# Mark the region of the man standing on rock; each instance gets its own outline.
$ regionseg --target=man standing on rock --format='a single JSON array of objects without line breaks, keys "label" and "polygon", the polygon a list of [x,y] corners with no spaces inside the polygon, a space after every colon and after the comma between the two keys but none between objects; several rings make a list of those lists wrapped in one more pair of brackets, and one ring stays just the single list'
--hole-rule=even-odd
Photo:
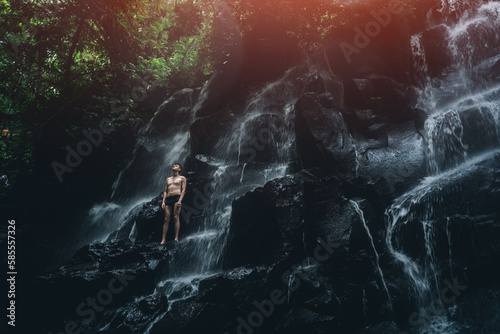
[{"label": "man standing on rock", "polygon": [[165,210],[165,218],[163,228],[163,232],[161,244],[165,244],[166,235],[168,231],[171,214],[173,208],[174,217],[175,241],[178,242],[178,237],[180,226],[180,222],[179,218],[182,200],[184,196],[186,188],[186,177],[179,175],[182,169],[180,164],[177,163],[172,166],[173,176],[167,178],[163,196],[163,199],[161,207]]}]

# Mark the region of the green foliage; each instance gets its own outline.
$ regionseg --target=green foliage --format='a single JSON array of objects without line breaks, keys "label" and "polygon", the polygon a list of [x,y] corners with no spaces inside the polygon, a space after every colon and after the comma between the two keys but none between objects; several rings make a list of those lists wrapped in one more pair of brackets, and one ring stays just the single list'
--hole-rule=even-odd
[{"label": "green foliage", "polygon": [[[354,2],[349,2],[338,0],[311,0],[307,1],[299,0],[236,0],[234,9],[235,15],[239,20],[243,29],[243,34],[252,35],[256,38],[280,39],[286,38],[299,45],[302,49],[311,50],[317,49],[330,39],[333,33],[340,28],[344,29],[357,21],[357,19],[373,10],[380,10],[388,7],[391,0],[358,0]],[[417,0],[402,0],[398,2],[404,7],[404,15],[410,15],[416,10]]]},{"label": "green foliage", "polygon": [[14,160],[18,167],[28,161],[33,167],[33,144],[48,123],[56,123],[67,131],[77,133],[82,127],[107,117],[116,121],[116,126],[125,126],[149,111],[140,108],[139,101],[130,96],[142,90],[147,95],[155,90],[160,91],[166,96],[181,88],[192,86],[212,70],[210,40],[213,11],[212,1],[201,2],[190,0],[167,1],[159,0],[68,0],[63,2],[55,0],[0,0],[0,101],[0,114],[9,115],[1,126],[17,129],[22,135],[22,142],[31,148],[21,157],[7,152],[24,151],[12,141],[2,141],[0,148],[1,165],[6,166],[9,161]]},{"label": "green foliage", "polygon": [[[286,40],[308,50],[314,50],[327,41],[337,29],[348,26],[359,14],[361,6],[366,13],[389,2],[384,0],[359,0],[356,6],[347,6],[338,0],[234,0],[230,1],[162,0],[0,0],[0,114],[6,119],[2,125],[13,129],[23,137],[18,143],[3,141],[0,148],[3,167],[11,159],[31,170],[34,146],[47,124],[55,124],[65,132],[76,133],[83,127],[95,124],[104,118],[112,118],[118,127],[148,116],[151,112],[132,95],[139,94],[149,96],[154,92],[161,92],[164,97],[179,89],[199,84],[206,76],[226,62],[232,54],[240,50],[242,37],[252,40],[266,40],[271,44]],[[403,0],[405,8],[410,14],[416,7],[416,0]]]},{"label": "green foliage", "polygon": [[276,1],[268,0],[237,0],[235,3],[235,14],[240,20],[242,26],[246,34],[250,33],[259,36],[269,35],[282,36],[293,40],[303,48],[310,49],[317,47],[321,40],[331,29],[335,28],[337,23],[336,18],[346,8],[337,1],[309,0],[311,1],[289,0]]}]

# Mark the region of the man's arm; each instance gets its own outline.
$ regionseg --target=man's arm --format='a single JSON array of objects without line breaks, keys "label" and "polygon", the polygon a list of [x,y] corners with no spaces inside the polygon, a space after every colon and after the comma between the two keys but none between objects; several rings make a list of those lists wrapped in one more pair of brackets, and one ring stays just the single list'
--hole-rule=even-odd
[{"label": "man's arm", "polygon": [[187,182],[185,177],[182,177],[181,182],[181,192],[180,197],[178,202],[180,205],[185,194],[186,186]]},{"label": "man's arm", "polygon": [[165,200],[167,195],[168,185],[168,177],[167,179],[164,190],[162,204],[162,208],[164,208],[165,204]]}]

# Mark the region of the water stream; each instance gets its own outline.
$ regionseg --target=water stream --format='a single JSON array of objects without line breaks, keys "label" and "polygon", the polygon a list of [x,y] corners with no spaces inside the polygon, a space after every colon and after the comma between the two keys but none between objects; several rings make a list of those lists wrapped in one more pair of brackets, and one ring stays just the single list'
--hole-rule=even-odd
[{"label": "water stream", "polygon": [[[214,164],[217,169],[211,178],[211,190],[207,205],[203,209],[203,221],[198,234],[188,236],[180,241],[169,262],[169,275],[159,282],[155,292],[165,294],[170,302],[170,309],[175,302],[188,298],[197,293],[200,280],[218,273],[222,270],[223,254],[227,240],[233,200],[251,190],[263,185],[271,180],[285,175],[292,157],[292,146],[294,141],[293,114],[292,106],[302,93],[304,88],[296,85],[291,78],[296,74],[293,68],[279,80],[266,85],[250,97],[243,113],[231,124],[232,130],[227,132],[225,137],[220,139],[208,160]],[[259,163],[259,152],[268,151],[271,161],[264,164]],[[155,324],[151,323],[149,329]],[[263,127],[263,123],[268,125]]]},{"label": "water stream", "polygon": [[[196,157],[200,162],[208,165],[215,170],[204,189],[187,189],[202,194],[206,203],[202,209],[202,221],[197,228],[197,232],[182,236],[170,254],[168,272],[157,284],[154,293],[165,295],[169,302],[169,311],[176,303],[197,294],[200,280],[221,273],[223,256],[229,229],[233,200],[273,179],[285,176],[293,157],[293,147],[295,140],[293,121],[293,104],[308,90],[299,77],[309,75],[304,68],[290,70],[280,79],[265,85],[250,95],[241,113],[235,113],[229,124],[224,124],[229,128],[210,151]],[[149,200],[159,194],[168,175],[168,168],[175,162],[183,163],[190,153],[190,126],[197,120],[196,112],[206,95],[202,89],[197,100],[193,100],[189,108],[185,108],[187,122],[170,128],[162,135],[153,137],[155,117],[141,132],[139,140],[129,161],[121,172],[114,184],[112,199],[108,202],[95,205],[88,213],[92,228],[86,238],[87,242],[105,240]],[[147,334],[165,314],[161,314],[143,330]],[[144,188],[139,189],[135,179],[139,173]],[[130,239],[135,240],[134,229],[130,234]],[[108,324],[99,324],[104,329]]]},{"label": "water stream", "polygon": [[375,257],[375,264],[381,281],[387,296],[390,305],[392,310],[392,300],[388,290],[385,278],[382,270],[380,266],[380,259],[379,254],[375,246],[373,238],[364,216],[364,214],[358,203],[354,200],[350,200],[350,202],[359,216],[362,224],[365,230],[370,241],[370,244],[373,250]]},{"label": "water stream", "polygon": [[[118,175],[113,184],[110,199],[105,202],[95,204],[89,211],[86,219],[89,223],[84,225],[85,229],[79,233],[78,245],[82,245],[97,242],[104,242],[109,238],[110,234],[116,231],[122,226],[141,209],[143,205],[162,192],[167,174],[171,173],[170,168],[174,163],[182,162],[187,158],[190,148],[190,136],[189,127],[195,119],[194,115],[201,102],[207,96],[202,92],[198,98],[198,103],[195,99],[197,94],[192,89],[186,89],[166,100],[150,121],[140,131],[135,146],[129,159]],[[163,107],[175,102],[176,97],[181,94],[187,95],[189,101],[184,107],[177,110],[177,115],[171,112],[167,120],[171,125],[162,133],[158,136],[155,124],[159,123],[158,118],[163,117],[162,113]]]},{"label": "water stream", "polygon": [[[416,307],[423,309],[439,296],[441,281],[441,269],[435,254],[435,230],[441,199],[428,195],[470,170],[473,166],[497,153],[500,146],[500,84],[492,78],[477,73],[487,73],[500,60],[500,56],[491,53],[492,41],[498,41],[500,28],[500,2],[489,1],[476,8],[467,8],[460,0],[443,0],[441,12],[463,10],[461,18],[443,23],[447,33],[443,41],[454,63],[441,77],[431,78],[425,52],[425,42],[421,33],[412,37],[411,42],[420,98],[417,105],[430,114],[424,128],[427,177],[418,185],[395,200],[385,213],[387,226],[386,243],[389,252],[400,266],[409,283],[409,288]],[[293,105],[307,90],[299,76],[307,75],[307,69],[290,69],[281,79],[265,85],[249,96],[242,111],[233,115],[228,128],[211,150],[194,157],[214,169],[207,184],[208,194],[202,189],[190,189],[204,194],[207,204],[203,206],[202,221],[195,232],[181,237],[170,257],[168,273],[157,282],[154,294],[164,294],[169,302],[169,310],[177,303],[196,294],[201,280],[220,273],[230,225],[233,200],[273,179],[285,176],[293,159],[295,139],[293,116]],[[155,129],[154,122],[162,113],[157,113],[139,135],[138,141],[129,160],[114,182],[111,198],[105,202],[97,204],[89,210],[86,229],[82,234],[81,244],[106,240],[147,202],[160,193],[173,163],[184,163],[191,153],[190,126],[197,120],[196,115],[207,96],[205,87],[199,94],[189,90],[181,92],[191,99],[179,113],[184,121],[174,124],[159,135]],[[423,233],[423,252],[418,257],[407,251],[400,235],[407,224],[418,224]],[[456,327],[444,315],[436,316],[429,314],[425,317],[432,320],[418,330],[422,333],[454,333]],[[358,203],[351,201],[362,222],[374,252],[377,271],[390,303],[391,299],[373,237]],[[143,330],[147,334],[165,314],[161,314]],[[449,254],[449,268],[453,268],[451,248]],[[130,239],[135,240],[135,227],[130,233]],[[446,225],[447,237],[451,241],[451,231]],[[364,312],[366,307],[365,292],[363,291]],[[287,282],[292,286],[295,275]],[[102,329],[109,324],[101,324]]]},{"label": "water stream", "polygon": [[[451,243],[451,232],[448,225],[450,217],[442,217],[443,213],[440,209],[443,200],[439,191],[448,184],[453,184],[462,177],[473,170],[475,165],[494,156],[500,147],[500,86],[496,80],[489,79],[479,73],[495,73],[492,68],[500,58],[488,48],[498,48],[500,25],[500,3],[492,1],[486,2],[476,8],[469,8],[459,1],[442,1],[442,12],[462,10],[461,19],[442,22],[448,33],[442,41],[452,60],[452,64],[440,77],[430,79],[421,33],[412,37],[415,68],[418,76],[420,98],[417,106],[425,109],[430,115],[425,125],[426,159],[428,176],[419,185],[397,198],[386,211],[387,230],[386,243],[390,253],[400,265],[408,280],[410,292],[421,317],[428,320],[417,329],[419,333],[458,333],[457,325],[447,319],[446,313],[440,314],[433,313],[430,307],[435,301],[440,301],[440,289],[443,285],[442,270],[436,254],[436,232],[441,222],[446,222],[445,229],[449,244]],[[417,224],[422,232],[422,249],[416,254],[405,241],[403,234],[406,228]],[[453,273],[452,248],[448,252],[448,270]]]}]

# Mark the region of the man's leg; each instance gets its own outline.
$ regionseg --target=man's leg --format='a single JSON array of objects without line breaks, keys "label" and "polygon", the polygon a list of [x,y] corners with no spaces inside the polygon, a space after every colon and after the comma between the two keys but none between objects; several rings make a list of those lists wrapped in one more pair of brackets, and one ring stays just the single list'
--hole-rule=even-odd
[{"label": "man's leg", "polygon": [[179,219],[180,213],[181,205],[177,203],[175,203],[174,208],[174,220],[175,226],[174,224],[175,234],[175,241],[178,241],[178,237],[180,228],[180,217]]},{"label": "man's leg", "polygon": [[161,244],[164,244],[166,241],[166,236],[168,231],[170,218],[171,214],[171,207],[167,205],[165,207],[165,217],[164,221],[162,239]]}]

